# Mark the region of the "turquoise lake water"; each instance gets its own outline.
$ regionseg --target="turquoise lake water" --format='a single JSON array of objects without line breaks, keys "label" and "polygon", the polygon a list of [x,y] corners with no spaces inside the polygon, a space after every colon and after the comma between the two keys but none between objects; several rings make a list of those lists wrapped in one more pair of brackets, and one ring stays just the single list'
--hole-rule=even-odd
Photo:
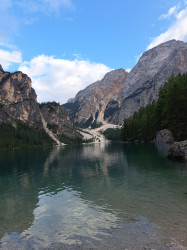
[{"label": "turquoise lake water", "polygon": [[0,249],[10,249],[186,249],[187,245],[187,164],[168,160],[163,149],[152,144],[91,144],[49,148],[34,148],[11,151],[0,151]]}]

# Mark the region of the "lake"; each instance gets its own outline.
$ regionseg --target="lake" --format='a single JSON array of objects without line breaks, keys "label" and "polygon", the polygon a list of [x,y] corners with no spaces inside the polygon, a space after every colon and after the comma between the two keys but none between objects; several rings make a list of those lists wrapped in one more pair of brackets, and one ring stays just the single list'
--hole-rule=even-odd
[{"label": "lake", "polygon": [[93,144],[46,148],[34,148],[11,151],[0,151],[0,249],[23,249],[187,249],[187,164],[168,160],[163,149],[152,144],[119,144]]}]

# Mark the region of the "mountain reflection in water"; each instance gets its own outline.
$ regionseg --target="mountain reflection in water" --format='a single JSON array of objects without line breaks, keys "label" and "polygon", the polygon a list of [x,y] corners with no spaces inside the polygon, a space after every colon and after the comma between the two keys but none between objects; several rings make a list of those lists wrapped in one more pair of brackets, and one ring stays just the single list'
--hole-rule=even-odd
[{"label": "mountain reflection in water", "polygon": [[[168,161],[166,157],[158,152],[152,144],[142,145],[110,144],[93,144],[91,145],[84,145],[48,148],[37,148],[13,151],[0,151],[0,236],[3,249],[12,249],[16,246],[28,248],[30,244],[34,249],[51,247],[55,244],[60,247],[78,245],[96,247],[104,247],[108,244],[122,247],[132,243],[134,234],[137,246],[146,245],[162,247],[162,240],[170,242],[171,237],[176,239],[179,243],[185,245],[185,234],[187,227],[187,215],[186,211],[187,203],[185,185],[187,181],[187,164]],[[158,230],[162,235],[158,236]]]}]

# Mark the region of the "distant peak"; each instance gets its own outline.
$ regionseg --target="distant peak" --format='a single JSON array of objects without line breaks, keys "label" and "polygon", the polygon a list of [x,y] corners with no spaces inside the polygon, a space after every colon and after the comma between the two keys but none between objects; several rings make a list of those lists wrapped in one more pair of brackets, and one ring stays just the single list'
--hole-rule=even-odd
[{"label": "distant peak", "polygon": [[126,72],[125,69],[121,68],[117,69],[114,69],[108,72],[107,74],[121,73],[125,73]]},{"label": "distant peak", "polygon": [[146,52],[149,51],[154,50],[161,47],[175,47],[181,45],[181,46],[185,44],[186,43],[180,40],[171,39],[173,40],[169,40],[160,44],[157,45],[147,50]]},{"label": "distant peak", "polygon": [[168,54],[172,52],[175,49],[183,48],[185,46],[186,48],[187,44],[187,43],[184,42],[179,40],[172,39],[172,40],[167,41],[160,44],[156,46],[145,51],[140,58],[144,58],[143,57],[151,54],[156,52],[161,53],[166,53],[167,50],[168,52]]},{"label": "distant peak", "polygon": [[160,44],[157,46],[160,46],[167,45],[165,46],[169,45],[182,44],[184,44],[184,42],[179,40],[172,39],[172,40],[167,41]]},{"label": "distant peak", "polygon": [[118,69],[116,69],[112,70],[107,73],[106,74],[104,77],[104,79],[107,79],[111,77],[113,78],[116,77],[117,78],[121,75],[122,76],[128,74],[128,72],[127,72],[122,68]]}]

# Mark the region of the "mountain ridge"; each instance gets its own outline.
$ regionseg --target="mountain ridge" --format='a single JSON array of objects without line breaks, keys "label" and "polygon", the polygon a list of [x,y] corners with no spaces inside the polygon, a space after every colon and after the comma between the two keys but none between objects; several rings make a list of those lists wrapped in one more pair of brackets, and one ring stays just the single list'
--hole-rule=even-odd
[{"label": "mountain ridge", "polygon": [[[81,127],[90,127],[95,128],[108,123],[118,125],[122,125],[125,119],[131,116],[141,107],[151,103],[155,100],[157,100],[160,87],[170,78],[171,74],[175,75],[179,73],[183,73],[187,72],[187,43],[180,41],[172,40],[159,45],[143,53],[134,68],[128,73],[122,68],[110,71],[100,80],[88,86],[84,89],[78,92],[75,98],[69,100],[66,104],[62,105],[52,102],[41,104],[37,103],[37,96],[35,91],[31,85],[31,79],[20,71],[12,73],[4,71],[0,64],[0,124],[7,124],[12,125],[18,121],[26,124],[32,127],[38,131],[44,129],[49,136],[58,144],[64,141],[69,141],[69,138],[74,141],[79,141],[80,138],[74,127],[73,123]],[[67,109],[68,113],[64,110]]]},{"label": "mountain ridge", "polygon": [[[79,136],[75,130],[72,123],[66,110],[58,104],[54,102],[52,103],[39,104],[37,101],[37,96],[35,91],[31,85],[31,79],[25,74],[20,71],[17,71],[13,73],[7,72],[4,71],[0,64],[0,125],[7,124],[7,130],[11,130],[12,125],[12,131],[22,129],[22,132],[18,131],[16,132],[18,137],[22,136],[25,142],[29,136],[30,137],[29,133],[32,134],[41,134],[47,142],[47,138],[46,134],[51,138],[54,143],[61,145],[64,140],[69,142],[72,140],[76,140]],[[6,130],[6,126],[3,126],[3,129]],[[14,137],[14,145],[16,139]],[[20,138],[18,138],[19,144],[20,142]],[[33,142],[31,138],[30,141]]]},{"label": "mountain ridge", "polygon": [[[114,95],[107,101],[107,97],[103,98],[101,97],[99,101],[102,105],[103,119],[96,119],[98,115],[97,112],[101,111],[94,102],[90,103],[89,89],[92,90],[92,94],[96,93],[96,89],[94,90],[96,83],[102,85],[98,87],[102,87],[103,81],[107,79],[107,74],[113,79],[111,76],[114,72],[119,72],[117,70],[107,73],[102,80],[87,86],[85,89],[78,92],[74,99],[70,99],[68,103],[63,105],[68,111],[72,120],[74,122],[87,127],[92,126],[94,122],[98,123],[103,122],[101,123],[109,122],[107,123],[122,125],[125,119],[133,115],[134,112],[139,110],[140,106],[145,106],[157,100],[160,87],[169,79],[172,74],[176,75],[179,73],[183,73],[187,72],[187,43],[181,42],[183,41],[170,40],[144,52],[136,64],[130,72],[125,75],[124,79],[121,79],[120,84],[116,89]],[[107,85],[105,81],[105,86],[112,86],[116,79],[109,81]],[[88,102],[93,107],[90,108],[91,112],[86,108]],[[107,88],[105,88],[106,94],[107,92]],[[123,68],[121,70],[126,72]]]},{"label": "mountain ridge", "polygon": [[128,74],[125,70],[121,68],[121,69],[112,70],[106,74],[102,80],[96,82],[91,84],[84,89],[78,92],[75,98],[68,100],[70,101],[62,106],[67,109],[69,113],[70,117],[75,123],[79,125],[88,126],[99,123],[103,123],[105,119],[104,120],[105,114],[105,110],[107,109],[107,105],[111,102],[118,102],[120,95],[122,85]]},{"label": "mountain ridge", "polygon": [[[187,44],[181,41],[171,40],[161,44],[143,53],[138,62],[129,74],[126,80],[126,84],[128,88],[123,87],[122,92],[122,104],[118,114],[119,116],[118,121],[121,125],[125,118],[132,116],[134,112],[138,110],[141,106],[145,106],[158,98],[158,93],[161,86],[169,79],[172,74],[176,75],[179,73],[183,74],[183,73],[187,72]],[[127,108],[134,107],[129,110]],[[132,95],[134,95],[132,99]]]}]

